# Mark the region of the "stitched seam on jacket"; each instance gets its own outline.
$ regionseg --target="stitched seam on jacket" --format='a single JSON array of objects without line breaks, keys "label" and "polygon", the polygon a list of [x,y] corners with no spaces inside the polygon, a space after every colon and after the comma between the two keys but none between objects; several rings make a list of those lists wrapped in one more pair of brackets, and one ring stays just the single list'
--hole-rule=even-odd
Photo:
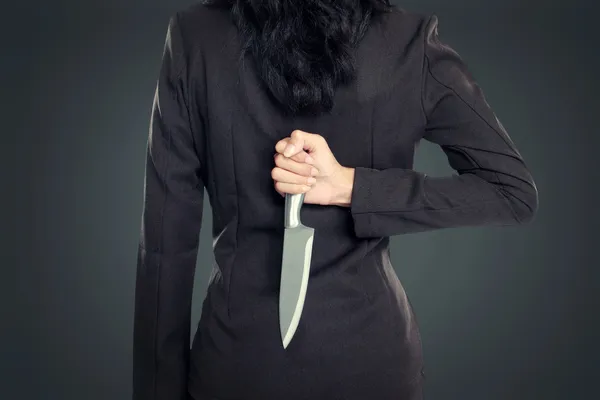
[{"label": "stitched seam on jacket", "polygon": [[[372,110],[371,117],[369,124],[370,128],[370,147],[371,145],[370,153],[370,157],[369,164],[371,169],[374,169],[375,159],[375,151],[374,128],[373,128],[375,111],[377,103],[377,99],[375,99]],[[369,230],[372,230],[372,221],[369,217],[364,221]],[[371,185],[369,182],[367,193],[371,194]]]},{"label": "stitched seam on jacket", "polygon": [[171,130],[167,128],[168,136],[168,147],[167,145],[168,154],[165,166],[165,173],[162,184],[164,193],[163,202],[161,210],[160,229],[161,234],[158,247],[156,253],[159,254],[157,266],[156,286],[156,290],[155,294],[156,300],[154,335],[153,342],[154,365],[153,384],[153,397],[156,398],[157,386],[158,359],[157,355],[158,337],[158,330],[160,295],[160,279],[161,273],[164,242],[164,220],[168,194],[167,184],[169,177],[169,170],[172,154],[171,148],[172,144],[172,134]]},{"label": "stitched seam on jacket", "polygon": [[428,60],[426,55],[427,39],[427,29],[433,17],[431,15],[425,24],[425,32],[423,40],[423,57],[421,71],[420,95],[421,112],[423,114],[425,125],[428,123],[428,116],[425,109],[424,100],[425,73],[426,63]]},{"label": "stitched seam on jacket", "polygon": [[[238,246],[239,242],[238,238],[240,217],[239,214],[239,196],[235,158],[235,145],[234,134],[235,130],[233,126],[233,118],[229,118],[230,124],[230,137],[232,149],[231,153],[233,170],[234,184],[236,196],[235,195],[236,206],[235,239],[234,255],[229,269],[229,277],[227,287],[227,313],[228,317],[231,317],[231,289],[235,266],[235,261],[238,254]],[[240,74],[240,80],[242,75]]]},{"label": "stitched seam on jacket", "polygon": [[355,215],[370,214],[396,214],[416,212],[445,211],[468,210],[479,206],[483,204],[496,203],[498,200],[486,200],[473,205],[466,206],[462,207],[457,207],[435,208],[424,208],[422,207],[413,209],[399,210],[375,211],[370,211],[356,212]]},{"label": "stitched seam on jacket", "polygon": [[[520,222],[520,220],[510,201],[507,196],[502,187],[498,188],[499,187],[494,186],[494,188],[502,198],[504,198],[507,202],[508,207],[515,220]],[[447,147],[452,148],[462,153],[466,157],[481,170],[483,169],[479,162],[464,150],[458,146],[449,146]],[[499,177],[497,171],[493,171],[495,177],[498,185],[502,185]]]},{"label": "stitched seam on jacket", "polygon": [[375,144],[374,135],[373,122],[375,113],[375,109],[377,104],[377,100],[376,98],[372,106],[372,110],[369,124],[370,130],[370,156],[369,165],[372,170],[374,167],[374,161],[375,155],[374,142]]},{"label": "stitched seam on jacket", "polygon": [[474,113],[476,115],[498,135],[511,151],[514,150],[510,144],[498,129],[495,127],[485,118],[468,102],[453,88],[447,85],[438,79],[434,74],[431,68],[431,62],[426,53],[425,57],[427,60],[427,68],[430,74],[434,79],[436,81],[440,84],[453,92],[457,97],[460,100],[471,109]]}]

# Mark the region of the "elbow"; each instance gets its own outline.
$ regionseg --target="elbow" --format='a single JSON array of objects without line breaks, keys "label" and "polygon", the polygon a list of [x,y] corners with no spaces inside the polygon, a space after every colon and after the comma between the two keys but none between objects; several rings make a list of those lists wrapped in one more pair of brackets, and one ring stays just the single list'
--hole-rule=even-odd
[{"label": "elbow", "polygon": [[531,223],[535,218],[537,214],[539,204],[538,201],[538,194],[535,188],[523,198],[523,206],[519,210],[518,217],[521,224]]},{"label": "elbow", "polygon": [[513,192],[511,193],[505,193],[516,219],[516,224],[527,224],[532,222],[536,217],[539,206],[539,202],[538,191],[535,184],[532,182],[526,189],[520,190],[518,194]]}]

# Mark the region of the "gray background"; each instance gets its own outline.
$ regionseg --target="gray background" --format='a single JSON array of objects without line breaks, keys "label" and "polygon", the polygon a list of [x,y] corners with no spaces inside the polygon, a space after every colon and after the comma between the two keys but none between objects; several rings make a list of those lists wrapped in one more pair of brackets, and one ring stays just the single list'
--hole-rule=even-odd
[{"label": "gray background", "polygon": [[[10,400],[117,400],[130,398],[132,320],[136,253],[142,203],[144,155],[151,103],[169,15],[191,1],[107,1],[95,3],[72,0],[3,7],[2,98],[2,209],[2,323],[0,347],[0,398]],[[600,140],[594,118],[600,109],[597,97],[599,53],[594,9],[583,0],[572,0],[558,7],[543,1],[481,1],[413,0],[401,4],[412,11],[435,12],[440,18],[440,36],[463,56],[486,94],[488,100],[524,156],[537,182],[541,205],[535,221],[528,226],[467,228],[393,237],[392,260],[418,314],[424,342],[427,375],[426,400],[469,400],[600,399],[597,381],[600,376],[598,312],[599,266],[596,233],[599,226],[596,153]],[[194,330],[211,266],[211,214],[207,200],[201,237],[193,312]],[[451,173],[441,151],[425,143],[418,150],[417,168],[434,175]]]}]

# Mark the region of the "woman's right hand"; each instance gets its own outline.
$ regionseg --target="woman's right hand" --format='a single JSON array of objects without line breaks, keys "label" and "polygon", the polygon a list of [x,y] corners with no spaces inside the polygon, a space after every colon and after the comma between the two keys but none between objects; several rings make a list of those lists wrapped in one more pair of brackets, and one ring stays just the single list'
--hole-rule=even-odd
[{"label": "woman's right hand", "polygon": [[272,177],[275,182],[275,190],[284,197],[286,193],[295,194],[305,193],[304,202],[308,204],[348,206],[350,202],[354,177],[354,169],[342,166],[335,157],[323,136],[298,130],[294,130],[290,137],[280,140],[275,147],[276,151],[275,160],[276,167],[272,171]]},{"label": "woman's right hand", "polygon": [[274,158],[275,166],[270,173],[274,182],[275,190],[284,198],[286,193],[295,194],[307,192],[316,182],[315,176],[318,174],[318,170],[312,165],[305,163],[305,159],[308,154],[303,151],[290,157],[287,157],[280,153],[275,153]]}]

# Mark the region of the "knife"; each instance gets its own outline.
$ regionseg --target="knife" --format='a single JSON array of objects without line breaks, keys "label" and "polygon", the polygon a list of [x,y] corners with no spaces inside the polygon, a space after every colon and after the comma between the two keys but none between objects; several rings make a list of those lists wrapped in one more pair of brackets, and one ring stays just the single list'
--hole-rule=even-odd
[{"label": "knife", "polygon": [[297,329],[303,309],[308,283],[313,245],[314,229],[303,225],[300,219],[300,212],[304,201],[305,193],[295,194],[285,193],[285,225],[281,275],[279,301],[279,315],[281,336],[284,349],[288,346]]}]

